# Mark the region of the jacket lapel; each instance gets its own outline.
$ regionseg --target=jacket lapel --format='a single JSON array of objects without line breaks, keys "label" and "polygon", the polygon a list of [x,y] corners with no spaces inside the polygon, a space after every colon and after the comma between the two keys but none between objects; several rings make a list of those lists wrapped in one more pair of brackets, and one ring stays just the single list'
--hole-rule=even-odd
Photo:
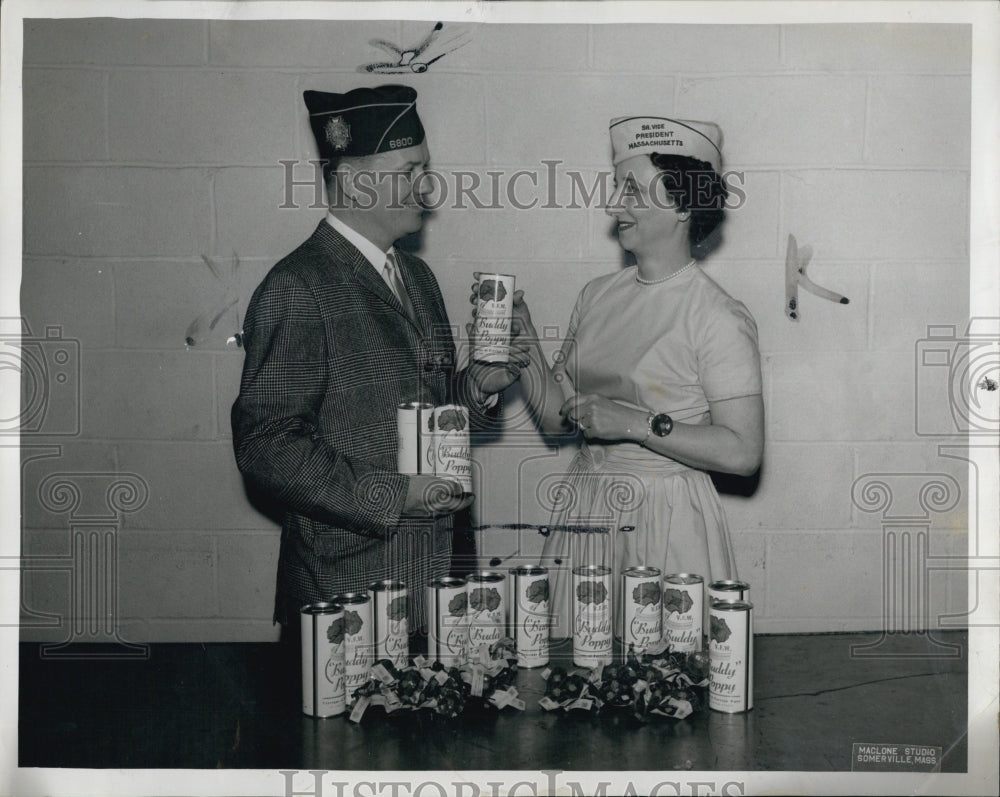
[{"label": "jacket lapel", "polygon": [[[399,314],[402,320],[412,325],[413,323],[392,291],[367,258],[323,219],[317,229],[315,235],[320,244],[329,251],[332,257],[349,266],[357,282],[381,301],[388,305]],[[414,295],[419,292],[414,289],[408,268],[404,267],[400,271],[422,328],[426,323],[425,316],[426,312],[422,299],[418,302]]]},{"label": "jacket lapel", "polygon": [[421,333],[432,328],[435,322],[435,309],[432,298],[428,295],[420,281],[416,278],[412,263],[412,255],[398,248],[396,250],[398,267],[416,316]]}]

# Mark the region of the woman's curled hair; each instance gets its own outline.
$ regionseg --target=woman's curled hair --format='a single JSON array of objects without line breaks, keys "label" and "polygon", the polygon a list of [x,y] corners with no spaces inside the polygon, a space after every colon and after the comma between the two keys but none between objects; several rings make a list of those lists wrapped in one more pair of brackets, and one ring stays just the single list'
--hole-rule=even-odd
[{"label": "woman's curled hair", "polygon": [[662,182],[671,199],[677,203],[678,210],[690,212],[689,229],[689,242],[693,256],[705,256],[718,242],[720,227],[725,218],[725,206],[728,195],[728,190],[723,180],[710,163],[692,157],[669,154],[653,153],[649,157],[659,171]]}]

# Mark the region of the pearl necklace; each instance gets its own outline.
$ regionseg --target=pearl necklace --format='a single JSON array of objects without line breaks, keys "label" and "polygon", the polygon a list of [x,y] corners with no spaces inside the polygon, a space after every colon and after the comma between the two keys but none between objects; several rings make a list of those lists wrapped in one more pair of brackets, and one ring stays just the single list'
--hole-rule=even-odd
[{"label": "pearl necklace", "polygon": [[636,282],[643,285],[651,285],[665,282],[681,274],[695,266],[697,261],[693,258],[689,263],[680,269],[664,277],[651,280],[644,279],[640,277],[637,270],[635,278]]}]

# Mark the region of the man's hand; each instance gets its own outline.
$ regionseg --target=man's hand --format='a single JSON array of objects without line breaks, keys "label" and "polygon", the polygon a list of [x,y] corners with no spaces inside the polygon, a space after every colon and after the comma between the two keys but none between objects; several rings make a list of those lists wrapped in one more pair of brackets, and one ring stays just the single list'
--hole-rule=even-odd
[{"label": "man's hand", "polygon": [[519,379],[522,369],[530,363],[527,344],[516,344],[512,339],[509,360],[505,363],[494,363],[472,362],[467,369],[468,377],[471,383],[479,392],[483,401],[489,395],[501,392]]},{"label": "man's hand", "polygon": [[458,482],[428,475],[411,475],[402,513],[403,517],[415,517],[428,518],[448,515],[462,510],[473,504],[474,496],[470,493],[463,493],[462,487]]}]

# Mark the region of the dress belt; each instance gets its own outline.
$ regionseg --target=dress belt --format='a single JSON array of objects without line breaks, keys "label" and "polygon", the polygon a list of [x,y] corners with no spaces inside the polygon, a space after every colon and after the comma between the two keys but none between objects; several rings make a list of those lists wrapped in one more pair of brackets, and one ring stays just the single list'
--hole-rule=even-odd
[{"label": "dress belt", "polygon": [[687,465],[667,457],[655,453],[636,443],[627,442],[604,444],[584,442],[578,455],[591,469],[599,471],[619,469],[628,472],[663,476],[695,470]]}]

